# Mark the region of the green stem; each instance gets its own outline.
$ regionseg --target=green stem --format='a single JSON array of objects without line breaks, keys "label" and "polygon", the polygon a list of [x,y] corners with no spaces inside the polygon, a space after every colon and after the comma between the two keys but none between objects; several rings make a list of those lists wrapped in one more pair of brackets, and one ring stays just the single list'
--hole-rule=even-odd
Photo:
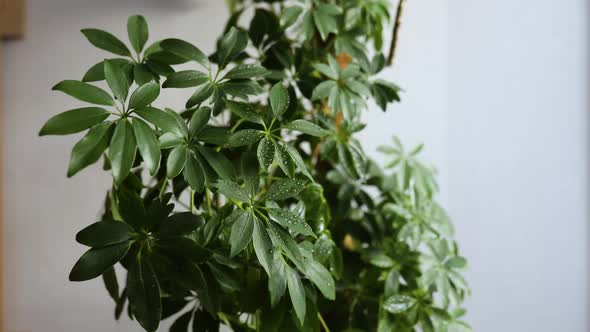
[{"label": "green stem", "polygon": [[195,191],[193,190],[191,190],[190,196],[191,194],[190,201],[190,212],[194,214],[195,206]]},{"label": "green stem", "polygon": [[318,312],[318,318],[320,321],[320,322],[325,330],[325,332],[330,332],[330,330],[322,316],[321,313]]},{"label": "green stem", "polygon": [[205,194],[207,206],[208,211],[209,215],[212,215],[212,207],[210,193],[209,189],[205,189]]},{"label": "green stem", "polygon": [[164,180],[160,189],[158,197],[160,198],[158,199],[162,199],[163,195],[164,195],[165,191],[168,181],[167,179],[165,180]]}]

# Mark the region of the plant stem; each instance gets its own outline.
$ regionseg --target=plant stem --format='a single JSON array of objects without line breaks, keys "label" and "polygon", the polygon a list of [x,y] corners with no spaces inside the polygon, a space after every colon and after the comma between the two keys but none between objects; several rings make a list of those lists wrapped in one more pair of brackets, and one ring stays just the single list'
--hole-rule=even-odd
[{"label": "plant stem", "polygon": [[321,313],[318,312],[318,317],[325,331],[326,332],[331,332],[325,321],[322,316]]},{"label": "plant stem", "polygon": [[163,196],[165,192],[165,191],[168,181],[169,180],[164,180],[160,189],[158,197],[159,197],[161,200]]},{"label": "plant stem", "polygon": [[193,190],[191,190],[190,195],[190,212],[194,214],[195,206],[195,191]]},{"label": "plant stem", "polygon": [[209,215],[212,215],[212,209],[210,193],[209,189],[205,189],[205,198],[206,196],[207,207]]},{"label": "plant stem", "polygon": [[406,0],[399,0],[397,8],[395,22],[393,27],[392,38],[388,59],[389,66],[393,65],[399,34],[399,29],[401,25],[401,20],[403,12],[404,7]]}]

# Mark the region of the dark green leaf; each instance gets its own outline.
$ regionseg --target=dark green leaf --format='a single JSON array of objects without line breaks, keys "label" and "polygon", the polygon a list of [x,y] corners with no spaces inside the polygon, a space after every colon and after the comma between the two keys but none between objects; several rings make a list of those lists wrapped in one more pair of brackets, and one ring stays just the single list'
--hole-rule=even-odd
[{"label": "dark green leaf", "polygon": [[160,78],[152,72],[146,64],[135,64],[133,68],[133,73],[134,79],[138,86],[141,86],[152,81],[156,81]]},{"label": "dark green leaf", "polygon": [[163,88],[182,88],[193,87],[201,85],[209,81],[210,80],[209,76],[205,73],[199,71],[193,70],[186,70],[173,73],[168,76],[166,81],[162,85]]},{"label": "dark green leaf", "polygon": [[186,108],[191,108],[206,101],[208,99],[213,95],[216,89],[216,85],[210,82],[200,87],[189,99],[186,104]]},{"label": "dark green leaf", "polygon": [[307,268],[306,273],[309,278],[318,288],[325,297],[330,300],[335,300],[335,283],[330,273],[323,265],[312,259],[306,261],[306,266]]},{"label": "dark green leaf", "polygon": [[108,60],[104,60],[104,71],[106,80],[109,86],[113,92],[115,97],[123,103],[126,101],[128,95],[129,87],[129,83],[123,71],[120,67],[113,63]]},{"label": "dark green leaf", "polygon": [[295,166],[289,154],[287,149],[283,143],[279,142],[279,143],[275,144],[275,159],[279,166],[288,177],[293,177],[294,175]]},{"label": "dark green leaf", "polygon": [[217,182],[216,186],[221,194],[235,201],[242,202],[250,202],[250,196],[246,190],[236,183],[232,181],[222,179]]},{"label": "dark green leaf", "polygon": [[224,79],[250,79],[263,76],[269,72],[265,68],[259,65],[253,64],[240,64],[233,68],[225,75]]},{"label": "dark green leaf", "polygon": [[127,24],[128,35],[132,45],[135,50],[138,54],[142,51],[144,46],[148,39],[149,35],[148,27],[146,19],[140,15],[135,15],[129,17]]},{"label": "dark green leaf", "polygon": [[207,126],[201,130],[198,134],[198,140],[205,143],[209,144],[218,145],[223,145],[227,142],[229,138],[230,132],[227,128],[215,127]]},{"label": "dark green leaf", "polygon": [[288,198],[293,197],[300,193],[305,187],[307,181],[300,179],[279,179],[281,180],[274,181],[265,196],[265,199],[277,201],[283,200]]},{"label": "dark green leaf", "polygon": [[160,44],[162,48],[171,53],[181,57],[187,60],[195,61],[199,63],[205,67],[209,67],[209,61],[206,55],[199,49],[195,46],[185,41],[178,39],[165,39]]},{"label": "dark green leaf", "polygon": [[100,49],[108,51],[112,53],[124,56],[130,56],[131,54],[129,50],[121,40],[109,33],[105,31],[97,29],[84,29],[80,31],[85,35],[85,36],[91,44]]},{"label": "dark green leaf", "polygon": [[288,109],[290,101],[288,90],[283,86],[281,81],[273,86],[270,92],[270,102],[274,116],[278,117],[284,113]]},{"label": "dark green leaf", "polygon": [[184,169],[183,174],[185,179],[189,185],[192,189],[198,192],[202,192],[205,186],[205,171],[199,160],[198,160],[193,152],[189,152],[189,153]]},{"label": "dark green leaf", "polygon": [[116,221],[101,221],[88,226],[76,234],[76,241],[81,244],[91,247],[103,247],[128,241],[132,238],[130,235],[133,231],[129,226],[122,222]]},{"label": "dark green leaf", "polygon": [[80,132],[102,122],[109,117],[110,113],[104,109],[96,107],[87,107],[85,108],[81,108],[68,111],[57,115],[48,120],[39,133],[40,136],[49,135],[66,135]]},{"label": "dark green leaf", "polygon": [[202,156],[206,159],[209,164],[219,176],[220,178],[225,179],[231,179],[235,178],[236,174],[235,170],[232,164],[221,152],[217,152],[207,148],[201,146],[197,146],[198,149]]},{"label": "dark green leaf", "polygon": [[[104,69],[104,61],[100,61],[100,62],[92,66],[85,74],[82,80],[84,82],[92,82],[105,80]],[[118,66],[122,70],[127,73],[128,69],[133,67],[133,62],[127,59],[113,58],[108,60]]]},{"label": "dark green leaf", "polygon": [[168,157],[167,164],[167,177],[170,179],[175,178],[184,168],[187,161],[189,151],[186,146],[178,146],[173,149]]},{"label": "dark green leaf", "polygon": [[137,146],[132,126],[127,120],[122,120],[117,123],[111,142],[109,150],[109,157],[114,178],[117,183],[121,183],[127,176],[135,160]]},{"label": "dark green leaf", "polygon": [[271,218],[280,224],[284,227],[290,230],[296,234],[302,234],[302,235],[315,237],[314,233],[310,226],[307,224],[305,220],[293,212],[287,210],[275,208],[269,208],[268,212]]},{"label": "dark green leaf", "polygon": [[76,263],[70,273],[69,278],[70,281],[84,281],[93,279],[100,276],[109,268],[121,260],[126,254],[129,249],[131,242],[125,242],[101,248],[93,248],[87,251]]},{"label": "dark green leaf", "polygon": [[90,84],[78,81],[72,80],[64,80],[56,85],[51,89],[61,91],[79,100],[94,104],[110,106],[114,106],[114,100],[108,93],[101,89]]},{"label": "dark green leaf", "polygon": [[107,291],[111,297],[115,302],[116,304],[119,300],[119,285],[117,279],[116,273],[114,267],[109,267],[102,275],[103,282]]},{"label": "dark green leaf", "polygon": [[160,295],[160,288],[157,277],[150,263],[143,260],[139,260],[132,265],[128,273],[127,280],[127,289],[130,308],[135,318],[146,331],[152,332],[157,331],[162,313],[162,307]]},{"label": "dark green leaf", "polygon": [[201,107],[194,112],[189,123],[189,132],[191,137],[198,135],[201,131],[207,124],[211,116],[211,107]]},{"label": "dark green leaf", "polygon": [[233,27],[232,27],[226,35],[222,37],[217,55],[220,68],[225,68],[226,65],[237,57],[241,53],[242,53],[247,46],[248,42],[248,35],[244,32]]},{"label": "dark green leaf", "polygon": [[258,260],[269,276],[271,276],[270,268],[272,264],[273,256],[273,246],[270,238],[267,233],[266,228],[262,222],[256,218],[254,222],[253,242],[253,246]]},{"label": "dark green leaf", "polygon": [[291,268],[286,268],[286,274],[287,282],[289,293],[293,307],[298,318],[301,324],[304,324],[306,312],[306,299],[305,290],[299,276],[297,272]]},{"label": "dark green leaf", "polygon": [[238,116],[244,120],[254,123],[263,124],[264,122],[261,116],[257,113],[253,105],[231,101],[227,101],[227,105],[230,111]]},{"label": "dark green leaf", "polygon": [[151,175],[155,175],[160,164],[161,154],[158,140],[155,135],[153,130],[142,120],[135,117],[132,122],[133,129],[138,148]]},{"label": "dark green leaf", "polygon": [[170,328],[169,332],[188,332],[189,324],[192,318],[192,311],[188,311],[175,320],[174,322]]},{"label": "dark green leaf", "polygon": [[87,166],[96,162],[101,156],[108,146],[110,141],[112,131],[111,128],[112,122],[104,122],[91,128],[84,138],[83,138],[73,147],[68,168],[67,176],[70,177],[74,175]]},{"label": "dark green leaf", "polygon": [[174,134],[178,137],[182,138],[184,136],[182,130],[178,125],[174,116],[166,112],[156,108],[152,107],[146,107],[146,108],[135,110],[135,113],[165,132]]},{"label": "dark green leaf", "polygon": [[231,246],[231,250],[230,257],[234,257],[247,247],[252,237],[254,228],[254,220],[253,213],[249,211],[242,213],[240,217],[236,220],[232,226],[231,231],[230,237],[229,241]]},{"label": "dark green leaf", "polygon": [[166,237],[176,237],[186,235],[191,233],[204,224],[203,219],[197,215],[190,212],[182,212],[180,213],[176,213],[172,215],[162,224],[158,230],[157,236],[161,238]]},{"label": "dark green leaf", "polygon": [[275,247],[277,247],[284,252],[287,257],[302,271],[305,271],[303,260],[303,258],[295,241],[292,236],[276,223],[269,223],[268,233],[272,240]]},{"label": "dark green leaf", "polygon": [[154,82],[150,82],[141,86],[135,90],[131,96],[129,103],[129,108],[132,109],[143,108],[149,105],[156,100],[160,93],[160,87],[158,83]]},{"label": "dark green leaf", "polygon": [[194,312],[193,327],[193,332],[219,332],[219,321],[212,316],[208,311],[201,310],[197,310]]},{"label": "dark green leaf", "polygon": [[281,255],[280,251],[275,251],[270,255],[272,259],[270,268],[269,281],[269,290],[271,297],[271,306],[274,307],[278,304],[284,293],[287,287],[287,275],[286,266]]},{"label": "dark green leaf", "polygon": [[300,171],[312,181],[314,181],[312,176],[309,172],[306,165],[298,151],[293,147],[285,144],[284,146],[292,160],[297,166]]},{"label": "dark green leaf", "polygon": [[253,129],[245,129],[235,133],[229,137],[227,144],[230,147],[238,147],[253,144],[261,140],[264,136],[264,132],[259,130]]}]

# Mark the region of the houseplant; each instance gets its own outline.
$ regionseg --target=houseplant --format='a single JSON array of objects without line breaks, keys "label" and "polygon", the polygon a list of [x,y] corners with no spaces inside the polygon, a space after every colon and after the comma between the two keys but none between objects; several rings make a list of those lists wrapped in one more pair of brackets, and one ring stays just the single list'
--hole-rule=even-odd
[{"label": "houseplant", "polygon": [[[354,135],[365,127],[360,121],[370,99],[384,110],[399,99],[399,87],[374,77],[389,63],[379,50],[383,48],[383,31],[390,21],[391,13],[387,0],[323,0],[269,1],[228,1],[232,15],[214,53],[208,56],[189,42],[173,38],[157,41],[147,47],[148,25],[143,16],[130,16],[127,26],[131,48],[110,33],[95,28],[81,31],[94,46],[112,54],[89,69],[81,80],[64,80],[53,89],[94,105],[54,115],[42,128],[39,135],[65,135],[88,131],[73,149],[67,173],[69,177],[102,159],[104,169],[113,175],[112,189],[107,192],[102,219],[78,232],[75,240],[90,248],[75,264],[69,275],[71,281],[84,281],[101,277],[115,304],[116,319],[125,312],[147,331],[157,331],[161,320],[173,319],[172,331],[216,331],[223,325],[235,331],[453,331],[470,329],[462,320],[461,302],[469,289],[460,273],[466,264],[452,239],[452,227],[443,209],[434,201],[437,190],[433,169],[416,158],[423,146],[405,150],[398,139],[379,149],[392,158],[384,170],[367,157]],[[191,91],[184,110],[172,110],[158,103],[159,94],[173,88]],[[369,56],[367,44],[379,51]],[[174,69],[181,63],[187,70]]]}]

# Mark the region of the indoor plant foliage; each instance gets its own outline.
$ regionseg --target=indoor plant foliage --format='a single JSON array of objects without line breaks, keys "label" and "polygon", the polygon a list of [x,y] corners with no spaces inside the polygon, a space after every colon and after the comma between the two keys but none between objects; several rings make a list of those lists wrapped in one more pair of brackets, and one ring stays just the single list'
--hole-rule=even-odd
[{"label": "indoor plant foliage", "polygon": [[[94,46],[111,53],[108,58],[91,67],[81,80],[64,80],[53,88],[94,106],[67,111],[50,119],[41,130],[40,135],[62,135],[87,132],[73,148],[67,176],[71,176],[103,158],[103,168],[113,174],[112,189],[107,193],[101,220],[79,231],[75,240],[90,248],[75,264],[69,276],[73,282],[101,277],[115,304],[116,319],[125,312],[147,331],[157,330],[161,320],[173,319],[172,331],[216,331],[223,325],[237,331],[454,331],[470,329],[462,320],[461,302],[469,289],[460,273],[466,264],[452,239],[452,227],[443,209],[433,200],[437,190],[433,169],[417,159],[421,146],[406,151],[397,139],[379,149],[392,158],[384,171],[369,158],[353,135],[364,128],[360,118],[370,101],[384,109],[399,99],[397,86],[375,77],[387,65],[382,50],[382,31],[391,22],[388,0],[339,0],[259,1],[228,1],[232,15],[213,55],[206,55],[189,42],[173,38],[157,41],[148,47],[148,25],[142,16],[131,16],[128,21],[130,47],[112,34],[94,28],[81,31]],[[185,110],[171,110],[157,100],[161,93],[173,88],[190,91]]]}]

